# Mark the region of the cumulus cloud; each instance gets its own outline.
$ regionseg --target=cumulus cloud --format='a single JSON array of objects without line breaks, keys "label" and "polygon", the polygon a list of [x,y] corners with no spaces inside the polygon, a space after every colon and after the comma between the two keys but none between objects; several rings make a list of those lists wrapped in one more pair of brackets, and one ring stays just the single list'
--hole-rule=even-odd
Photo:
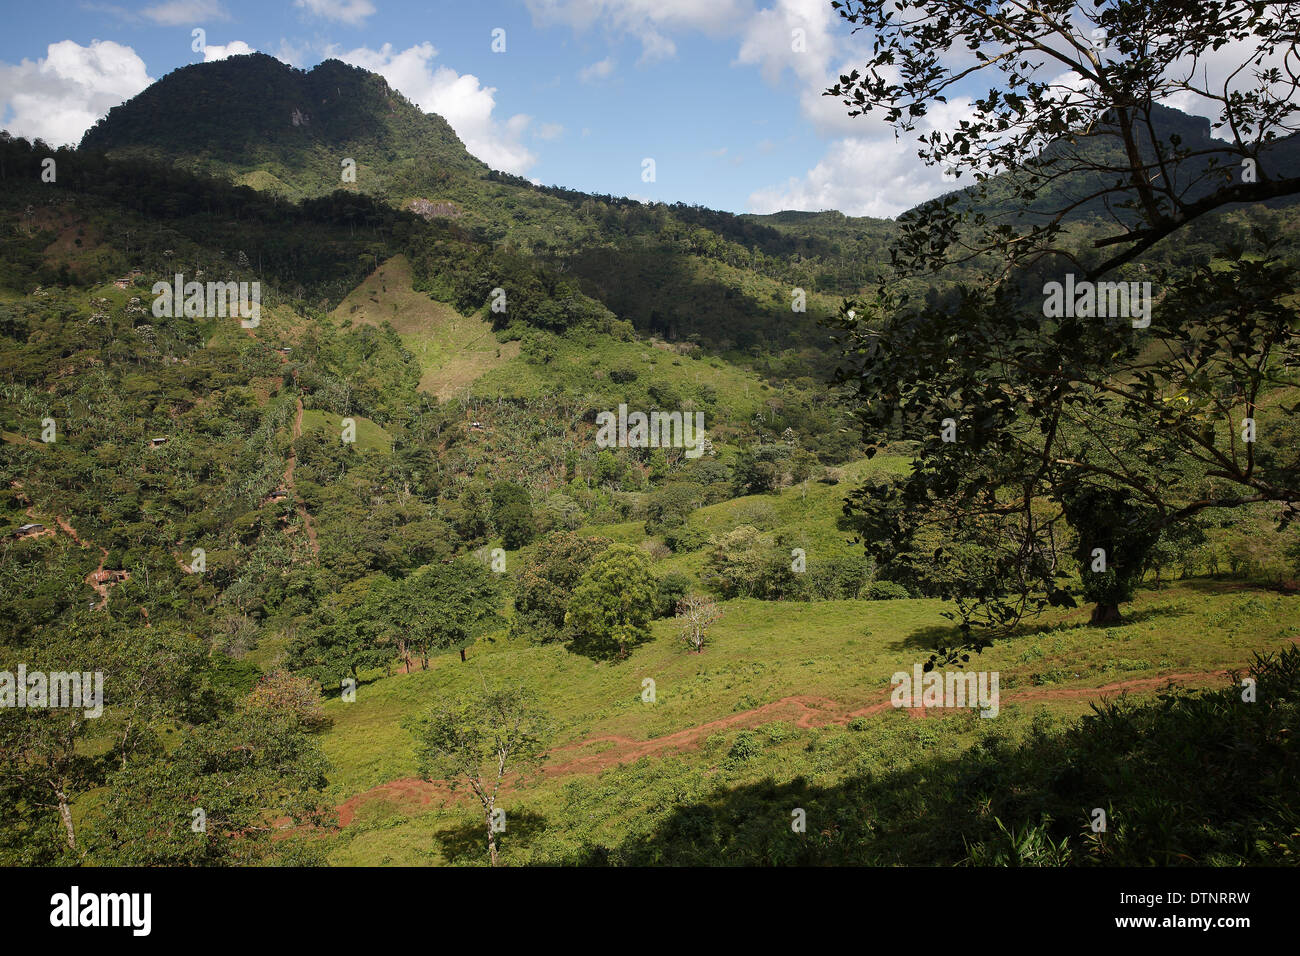
[{"label": "cumulus cloud", "polygon": [[274,56],[281,61],[296,68],[302,68],[308,63],[311,47],[307,44],[295,44],[282,36]]},{"label": "cumulus cloud", "polygon": [[[913,136],[895,137],[891,127],[874,115],[855,118],[859,135],[842,137],[832,142],[821,160],[803,176],[753,192],[749,198],[749,211],[766,213],[789,209],[821,211],[834,208],[849,215],[891,218],[922,202],[971,183],[969,175],[955,180],[938,167],[925,165],[917,155],[917,145]],[[964,98],[937,105],[917,126],[917,133],[926,134],[935,129],[953,129],[972,114],[972,103]]]},{"label": "cumulus cloud", "polygon": [[822,83],[828,76],[828,65],[835,51],[836,37],[832,29],[837,18],[829,3],[819,0],[779,0],[772,8],[761,10],[747,18],[741,34],[741,43],[735,62],[739,65],[758,65],[766,81],[774,85],[779,82],[785,70],[790,69],[801,84]]},{"label": "cumulus cloud", "polygon": [[250,54],[257,51],[242,40],[236,40],[224,45],[207,44],[204,49],[204,61],[207,62],[224,59],[232,56]]},{"label": "cumulus cloud", "polygon": [[169,1],[141,9],[141,15],[158,24],[168,26],[193,25],[213,20],[228,21],[231,17],[219,0],[167,0]]},{"label": "cumulus cloud", "polygon": [[816,211],[834,209],[855,216],[891,217],[956,185],[944,179],[941,173],[920,164],[913,148],[906,141],[845,138],[833,142],[823,158],[802,177],[791,177],[786,183],[758,190],[749,196],[750,212],[769,213],[791,209]]},{"label": "cumulus cloud", "polygon": [[363,47],[334,55],[344,62],[378,73],[422,110],[439,114],[450,124],[470,152],[493,168],[522,175],[536,163],[536,156],[520,142],[532,119],[519,113],[503,121],[494,117],[496,87],[484,87],[473,74],[459,74],[448,66],[432,66],[438,52],[431,43],[425,42],[399,52],[386,43],[378,51]]},{"label": "cumulus cloud", "polygon": [[2,125],[15,135],[42,139],[53,145],[76,144],[87,129],[112,107],[137,94],[152,82],[143,61],[131,48],[112,41],[93,40],[83,47],[70,39],[48,45],[46,57],[33,61],[25,59],[16,65],[0,63],[0,102],[3,106]]},{"label": "cumulus cloud", "polygon": [[747,0],[616,0],[525,0],[536,24],[548,25],[566,25],[580,32],[598,28],[615,37],[632,36],[641,42],[643,62],[665,59],[676,54],[676,46],[669,33],[682,30],[697,30],[716,35],[727,34],[751,12],[752,4]]},{"label": "cumulus cloud", "polygon": [[368,0],[295,0],[295,6],[321,18],[356,26],[362,24],[365,19],[376,12],[376,7]]},{"label": "cumulus cloud", "polygon": [[579,79],[585,83],[607,78],[614,72],[615,62],[610,56],[581,69],[578,74]]}]

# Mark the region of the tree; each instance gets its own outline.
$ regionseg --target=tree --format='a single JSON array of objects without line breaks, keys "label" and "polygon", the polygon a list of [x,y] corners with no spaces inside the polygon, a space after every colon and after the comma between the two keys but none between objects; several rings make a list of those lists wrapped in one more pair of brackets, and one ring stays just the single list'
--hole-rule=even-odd
[{"label": "tree", "polygon": [[93,812],[86,841],[90,860],[103,865],[258,865],[275,859],[299,865],[320,862],[319,839],[306,835],[286,840],[291,826],[328,826],[333,816],[323,793],[329,764],[313,740],[285,712],[273,713],[257,702],[213,723],[183,729],[179,746],[153,760],[134,762],[110,777],[105,802]]},{"label": "tree", "polygon": [[536,532],[536,522],[528,492],[520,485],[507,481],[499,481],[493,488],[491,496],[493,525],[502,536],[507,549],[515,550],[529,544]]},{"label": "tree", "polygon": [[[862,536],[883,567],[933,527],[950,539],[931,557],[942,564],[957,545],[971,545],[992,558],[992,572],[979,578],[979,590],[956,594],[964,630],[972,623],[1003,627],[1050,604],[1069,606],[1069,566],[1059,555],[1075,551],[1087,598],[1098,602],[1095,623],[1112,623],[1147,563],[1146,552],[1160,537],[1205,512],[1271,501],[1282,503],[1281,521],[1290,521],[1300,503],[1300,451],[1290,437],[1289,419],[1298,411],[1287,370],[1300,360],[1299,311],[1288,297],[1296,272],[1262,246],[1259,255],[1231,250],[1223,260],[1170,278],[1150,326],[1138,336],[1129,325],[1083,316],[1051,320],[1024,306],[1008,291],[966,290],[955,309],[932,307],[841,319],[859,414],[873,454],[899,432],[920,441],[913,470],[900,484],[863,486],[849,502],[863,520]],[[1092,552],[1107,552],[1106,577],[1091,577]]]},{"label": "tree", "polygon": [[463,647],[479,635],[500,624],[497,608],[500,600],[500,587],[497,577],[477,560],[463,558],[448,563],[431,565],[415,572],[400,582],[392,599],[381,612],[406,641],[420,652],[426,669],[430,650]]},{"label": "tree", "polygon": [[509,769],[516,771],[538,766],[545,759],[545,749],[552,731],[549,717],[536,706],[533,696],[522,687],[490,689],[485,686],[482,692],[458,699],[455,704],[436,706],[420,718],[405,725],[415,738],[418,764],[422,778],[429,781],[446,779],[451,787],[466,783],[482,807],[490,865],[498,865],[496,802],[503,778]]},{"label": "tree", "polygon": [[632,646],[648,638],[650,621],[654,615],[658,594],[658,583],[653,573],[650,559],[644,552],[626,545],[614,544],[598,557],[583,575],[574,590],[565,619],[566,624],[574,634],[573,642],[576,649],[595,657],[625,657]]},{"label": "tree", "polygon": [[261,677],[250,693],[245,697],[242,706],[250,714],[283,721],[292,729],[301,729],[308,732],[321,730],[329,726],[331,722],[324,712],[319,688],[315,682],[280,669]]},{"label": "tree", "polygon": [[704,489],[695,482],[672,482],[654,490],[646,497],[645,508],[646,513],[645,530],[647,534],[655,534],[667,530],[679,528],[686,523],[688,517],[704,503]]},{"label": "tree", "polygon": [[708,629],[722,614],[721,610],[711,597],[697,594],[688,594],[678,602],[677,613],[682,638],[697,654],[701,653],[706,642]]},{"label": "tree", "polygon": [[[40,866],[74,862],[84,858],[85,848],[73,810],[78,798],[102,784],[113,769],[158,757],[164,750],[160,734],[177,722],[193,719],[203,710],[198,674],[206,656],[197,641],[162,624],[151,628],[129,628],[100,620],[75,623],[63,629],[57,642],[25,649],[21,657],[29,674],[98,673],[101,691],[99,714],[86,697],[84,707],[0,707],[0,831],[0,859]],[[92,694],[93,681],[82,692]]]},{"label": "tree", "polygon": [[[1299,74],[1290,66],[1300,31],[1291,3],[1250,0],[1124,0],[973,3],[960,0],[838,0],[833,4],[848,23],[873,35],[873,54],[863,67],[842,76],[825,94],[842,98],[852,117],[879,109],[898,133],[914,132],[917,121],[973,77],[990,77],[990,87],[956,128],[918,135],[919,154],[927,163],[974,174],[975,186],[924,205],[904,221],[893,261],[904,270],[926,270],[992,252],[1003,276],[1049,252],[1074,254],[1056,243],[1068,218],[1086,212],[1110,217],[1114,229],[1094,242],[1095,249],[1122,248],[1090,268],[1091,279],[1122,266],[1197,219],[1230,203],[1258,202],[1300,192],[1300,180],[1276,143],[1297,128]],[[1172,100],[1191,105],[1188,112],[1215,114],[1214,128],[1229,133],[1228,140],[1211,139],[1198,122],[1174,127],[1171,113],[1158,104]]]},{"label": "tree", "polygon": [[[838,323],[848,361],[839,378],[853,386],[870,454],[900,436],[920,443],[914,471],[898,486],[859,489],[849,504],[865,520],[867,546],[884,565],[936,527],[948,538],[932,555],[941,564],[958,551],[981,556],[978,580],[952,588],[965,635],[975,624],[1004,627],[1049,605],[1072,605],[1070,580],[1077,571],[1098,623],[1114,621],[1156,542],[1205,511],[1276,500],[1287,522],[1300,501],[1294,444],[1285,438],[1295,407],[1285,388],[1297,357],[1295,275],[1269,235],[1256,235],[1251,249],[1229,246],[1218,263],[1178,261],[1180,249],[1169,250],[1169,268],[1150,261],[1162,239],[1212,230],[1202,217],[1231,203],[1257,201],[1300,192],[1300,180],[1285,170],[1295,144],[1278,139],[1295,129],[1295,75],[1273,67],[1294,52],[1298,22],[1279,4],[1242,2],[1123,2],[984,5],[950,0],[844,0],[841,15],[876,35],[871,60],[830,89],[856,114],[877,109],[902,133],[969,76],[992,73],[999,83],[975,104],[973,118],[921,138],[921,158],[975,175],[976,186],[929,203],[903,220],[891,261],[900,276],[968,262],[983,271],[982,280],[916,307],[884,287],[873,304],[847,303]],[[1231,141],[1211,140],[1208,129],[1158,105],[1174,94],[1214,104]],[[1063,311],[1049,305],[1050,281],[1075,283],[1060,265],[1083,272],[1086,285],[1118,272]],[[1220,91],[1195,68],[1226,43],[1240,65]],[[1116,552],[1104,573],[1091,571],[1094,551]],[[975,62],[953,67],[947,54],[965,47]]]},{"label": "tree", "polygon": [[358,679],[361,668],[381,667],[392,660],[392,650],[387,645],[388,630],[374,603],[360,602],[349,606],[340,603],[320,609],[290,643],[288,657],[291,667],[318,680],[324,688],[339,688],[343,678]]},{"label": "tree", "polygon": [[595,559],[613,543],[610,539],[597,536],[584,536],[568,531],[557,531],[544,536],[535,546],[530,560],[519,577],[514,603],[515,612],[510,628],[515,635],[525,634],[535,641],[544,642],[563,639],[565,635],[565,620],[573,590]]},{"label": "tree", "polygon": [[764,599],[777,599],[785,595],[791,584],[793,576],[788,550],[784,551],[779,547],[775,536],[761,531],[752,525],[742,525],[727,532],[711,537],[702,578],[705,584],[726,598],[749,597]]}]

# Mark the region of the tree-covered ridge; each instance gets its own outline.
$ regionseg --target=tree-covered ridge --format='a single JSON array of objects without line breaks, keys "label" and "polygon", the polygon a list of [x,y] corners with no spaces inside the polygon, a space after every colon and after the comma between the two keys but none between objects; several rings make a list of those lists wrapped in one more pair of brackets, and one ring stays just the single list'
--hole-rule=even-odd
[{"label": "tree-covered ridge", "polygon": [[[243,97],[251,78],[291,93],[328,76],[336,85],[320,138],[300,121],[214,159],[201,142],[56,151],[4,137],[0,150],[0,620],[0,672],[17,665],[104,669],[110,696],[103,724],[62,713],[0,710],[0,863],[456,862],[481,855],[482,817],[466,837],[441,826],[461,810],[449,801],[416,820],[349,814],[375,785],[470,786],[490,814],[505,766],[483,771],[502,720],[538,724],[518,756],[558,762],[553,779],[507,792],[514,829],[489,851],[511,862],[903,862],[910,852],[952,862],[1275,861],[1293,852],[1294,760],[1287,748],[1296,657],[1255,661],[1268,706],[1247,710],[1234,689],[1185,704],[1116,712],[1047,736],[1050,721],[1012,707],[994,732],[973,713],[917,722],[875,700],[894,671],[970,637],[944,621],[940,596],[992,613],[1000,639],[978,663],[1005,671],[1007,693],[1024,703],[1135,682],[1153,691],[1170,672],[1203,680],[1296,637],[1296,528],[1277,528],[1296,496],[1295,207],[1223,209],[1137,259],[1123,277],[1159,283],[1153,328],[1044,315],[1040,290],[1060,273],[1050,262],[1023,266],[997,294],[965,287],[989,262],[958,263],[938,281],[900,280],[877,303],[847,302],[835,328],[819,322],[885,272],[894,224],[818,212],[749,217],[548,189],[471,166],[426,171],[376,151],[425,123],[363,72],[328,64],[302,75],[255,57],[232,60],[210,88],[203,65],[157,87]],[[1154,827],[1172,791],[1156,778],[1115,814],[1114,839],[1079,839],[1078,803],[1149,757],[1131,742],[1146,735],[1171,749],[1164,763],[1188,815],[1169,833]],[[263,283],[262,323],[151,311],[152,283],[174,276]],[[704,416],[706,441],[693,458],[680,447],[602,447],[598,421],[620,405]],[[1211,718],[1223,748],[1278,758],[1268,784],[1197,787],[1200,757],[1183,745]],[[494,361],[441,396],[426,388],[436,351],[474,346]],[[1062,606],[1076,593],[1114,614],[997,614],[1021,595]],[[346,109],[347,89],[377,111],[362,144],[327,116]],[[1083,266],[1106,223],[1081,218],[1059,236]],[[338,182],[332,150],[375,146],[356,183]],[[165,108],[163,93],[99,128],[152,136],[122,119]],[[940,822],[920,815],[932,771],[945,783]],[[789,829],[787,798],[807,804],[814,822],[806,839]],[[1237,439],[1241,406],[1262,440],[1247,450]],[[1244,807],[1230,825],[1204,821],[1228,802]],[[195,808],[210,812],[212,840],[190,828]]]}]

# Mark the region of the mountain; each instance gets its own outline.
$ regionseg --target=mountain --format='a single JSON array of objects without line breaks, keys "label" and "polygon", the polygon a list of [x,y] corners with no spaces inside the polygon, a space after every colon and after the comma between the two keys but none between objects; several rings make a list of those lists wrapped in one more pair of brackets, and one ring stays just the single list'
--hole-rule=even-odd
[{"label": "mountain", "polygon": [[[1079,222],[1096,218],[1130,220],[1127,204],[1137,196],[1116,173],[1102,171],[1128,166],[1123,144],[1114,121],[1102,121],[1088,134],[1064,136],[1047,145],[1035,160],[1013,175],[1004,173],[992,177],[983,184],[957,190],[989,215],[1013,215],[1033,221],[1053,217],[1057,210],[1069,208],[1065,222]],[[1190,156],[1172,168],[1173,190],[1183,203],[1192,203],[1242,178],[1242,161],[1226,140],[1215,135],[1209,119],[1155,103],[1149,111],[1150,125],[1144,119],[1136,125],[1139,152],[1144,163],[1154,168],[1164,158],[1185,150]],[[1260,166],[1272,179],[1300,176],[1300,134],[1292,134],[1264,145],[1260,151]],[[1299,202],[1298,197],[1286,197],[1268,202],[1275,208]],[[1153,178],[1158,193],[1164,186],[1159,174]],[[1169,210],[1168,198],[1158,200]],[[935,198],[940,204],[949,194]],[[1099,194],[1118,187],[1120,191]]]},{"label": "mountain", "polygon": [[341,186],[341,161],[355,160],[359,192],[392,197],[404,190],[430,190],[453,177],[481,178],[489,172],[487,166],[470,156],[448,123],[438,115],[423,113],[377,74],[330,59],[307,71],[295,69],[272,57],[257,53],[179,68],[111,111],[84,135],[79,148],[122,156],[147,156],[297,198],[326,195]]},{"label": "mountain", "polygon": [[[916,434],[896,426],[891,447],[867,460],[853,408],[827,381],[838,351],[818,322],[883,269],[893,223],[826,212],[748,216],[535,186],[474,161],[442,120],[419,112],[370,73],[330,62],[304,73],[252,55],[178,70],[114,111],[73,151],[0,136],[0,659],[0,672],[104,673],[103,720],[56,708],[0,707],[0,865],[466,863],[482,853],[479,825],[417,758],[429,708],[465,702],[488,685],[528,687],[555,721],[548,773],[501,790],[511,823],[501,851],[506,863],[964,863],[1017,858],[1019,833],[1080,863],[1178,860],[1271,863],[1294,861],[1294,766],[1258,785],[1249,763],[1286,748],[1258,726],[1294,733],[1295,661],[1266,658],[1300,631],[1300,603],[1259,580],[1284,574],[1289,546],[1266,511],[1238,515],[1159,556],[1156,571],[1232,573],[1143,593],[1139,615],[1102,633],[1062,610],[981,657],[1013,695],[992,737],[974,713],[918,721],[892,711],[886,679],[957,636],[936,595],[951,593],[944,527],[918,537],[905,583],[872,564],[844,510],[850,486],[887,487],[911,471]],[[180,274],[195,281],[260,283],[261,323],[152,308],[154,283]],[[1238,687],[1211,701],[1230,760],[1206,777],[1204,708],[1187,709],[1162,690],[1171,675],[1217,682],[1253,653],[1262,702],[1241,708]],[[596,422],[619,407],[703,415],[708,447],[606,447]],[[1124,709],[1100,744],[1094,725],[1051,729],[1119,680],[1126,689],[1163,694],[1158,709]],[[1265,210],[1183,238],[1163,252],[1193,263],[1217,254],[1244,223],[1295,235],[1295,216]],[[1113,842],[1079,841],[1080,811],[1166,754],[1113,818]],[[629,619],[618,654],[595,654],[575,611],[610,600],[609,620]],[[689,594],[723,611],[701,654],[688,652],[675,611]],[[1259,433],[1285,436],[1286,408],[1270,400]],[[1147,827],[1182,799],[1181,828]],[[807,811],[807,833],[789,828],[792,807]],[[357,160],[356,183],[338,178],[345,158]]]}]

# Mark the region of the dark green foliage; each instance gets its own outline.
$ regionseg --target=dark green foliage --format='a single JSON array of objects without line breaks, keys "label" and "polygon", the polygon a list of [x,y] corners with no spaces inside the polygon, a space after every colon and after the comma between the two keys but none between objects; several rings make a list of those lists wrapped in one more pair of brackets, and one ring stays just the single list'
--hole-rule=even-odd
[{"label": "dark green foliage", "polygon": [[507,549],[516,550],[528,544],[536,533],[536,521],[527,489],[513,482],[501,481],[493,487],[491,495],[491,512],[492,522],[496,530],[502,537]]},{"label": "dark green foliage", "polygon": [[906,588],[899,584],[892,581],[881,580],[873,582],[867,587],[864,596],[867,600],[882,600],[903,599],[911,596]]},{"label": "dark green foliage", "polygon": [[649,637],[649,624],[659,604],[659,588],[647,556],[642,551],[623,545],[614,544],[604,551],[580,577],[570,599],[564,623],[573,635],[573,647],[580,652],[596,658],[625,657],[632,647]]},{"label": "dark green foliage", "polygon": [[565,639],[565,618],[573,591],[582,575],[612,542],[604,538],[580,535],[567,531],[555,531],[543,537],[534,548],[530,559],[520,575],[514,602],[515,614],[512,623],[512,631],[539,642]]}]

